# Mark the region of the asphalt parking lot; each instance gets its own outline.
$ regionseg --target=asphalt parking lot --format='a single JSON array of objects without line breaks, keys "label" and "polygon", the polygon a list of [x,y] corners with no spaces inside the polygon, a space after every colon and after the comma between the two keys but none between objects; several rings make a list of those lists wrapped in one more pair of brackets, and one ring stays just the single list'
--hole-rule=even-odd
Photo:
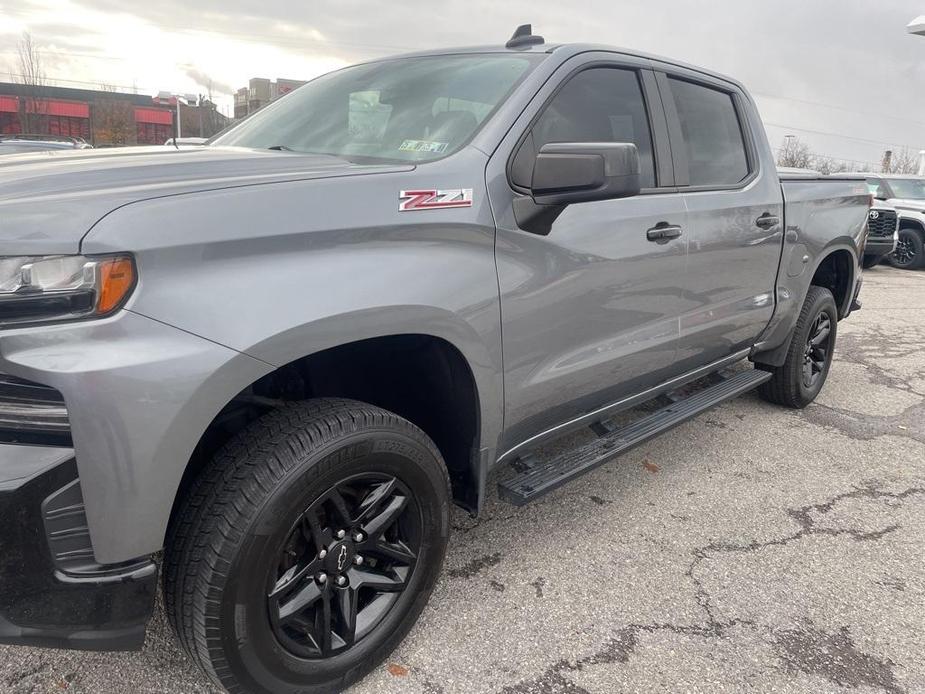
[{"label": "asphalt parking lot", "polygon": [[[778,409],[750,395],[711,411],[527,507],[517,509],[492,498],[478,522],[459,512],[443,577],[419,624],[389,661],[352,690],[356,693],[594,693],[674,691],[705,692],[925,692],[925,361],[925,273],[879,267],[865,273],[863,310],[839,325],[836,362],[819,400],[802,413]],[[0,692],[185,693],[214,691],[178,650],[160,613],[140,654],[92,654],[0,647]]]}]

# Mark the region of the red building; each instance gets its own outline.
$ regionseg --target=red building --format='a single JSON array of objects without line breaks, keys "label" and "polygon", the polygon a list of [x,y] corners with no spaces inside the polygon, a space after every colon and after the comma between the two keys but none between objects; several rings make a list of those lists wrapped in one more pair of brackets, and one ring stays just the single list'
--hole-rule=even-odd
[{"label": "red building", "polygon": [[96,146],[107,145],[162,144],[173,135],[173,109],[158,104],[149,96],[117,92],[50,87],[35,87],[11,83],[0,83],[0,134],[35,134],[64,136],[80,138]]},{"label": "red building", "polygon": [[139,144],[144,143],[162,144],[168,139],[173,137],[173,120],[176,113],[172,110],[166,110],[162,108],[142,107],[135,106],[134,111],[134,120],[136,124],[136,139]]}]

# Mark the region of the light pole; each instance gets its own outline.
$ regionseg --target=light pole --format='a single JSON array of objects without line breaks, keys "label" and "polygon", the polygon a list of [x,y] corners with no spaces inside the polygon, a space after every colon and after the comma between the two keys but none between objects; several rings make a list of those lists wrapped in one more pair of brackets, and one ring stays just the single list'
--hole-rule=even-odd
[{"label": "light pole", "polygon": [[189,94],[185,95],[174,95],[176,99],[177,129],[177,138],[179,139],[181,135],[181,126],[180,107],[181,101],[190,106],[196,103],[197,99],[196,95]]},{"label": "light pole", "polygon": [[[921,36],[925,36],[925,15],[921,15],[910,22],[907,26],[908,33]],[[917,174],[921,176],[925,176],[925,150],[919,152],[919,161]]]}]

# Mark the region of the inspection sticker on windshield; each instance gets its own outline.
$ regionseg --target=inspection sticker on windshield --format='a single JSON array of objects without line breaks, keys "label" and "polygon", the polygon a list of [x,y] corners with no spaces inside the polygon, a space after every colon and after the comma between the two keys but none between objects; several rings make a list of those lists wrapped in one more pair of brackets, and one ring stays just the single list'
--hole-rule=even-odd
[{"label": "inspection sticker on windshield", "polygon": [[399,151],[404,151],[428,153],[440,154],[445,152],[449,143],[444,142],[412,140],[405,139],[399,147]]},{"label": "inspection sticker on windshield", "polygon": [[473,189],[416,190],[400,190],[400,198],[399,211],[407,211],[461,207],[471,207],[473,203]]}]

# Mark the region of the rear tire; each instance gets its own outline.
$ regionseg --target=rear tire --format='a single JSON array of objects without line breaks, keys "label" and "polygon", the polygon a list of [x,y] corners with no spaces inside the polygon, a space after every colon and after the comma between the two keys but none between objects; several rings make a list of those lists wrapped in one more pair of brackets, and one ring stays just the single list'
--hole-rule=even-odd
[{"label": "rear tire", "polygon": [[286,405],[251,423],[220,450],[197,479],[170,526],[164,562],[164,592],[168,617],[185,651],[214,682],[232,692],[325,694],[342,690],[369,672],[396,647],[413,625],[430,596],[444,559],[449,529],[449,481],[446,466],[432,441],[417,427],[393,413],[352,400],[320,399]]},{"label": "rear tire", "polygon": [[784,364],[779,367],[757,366],[772,373],[772,378],[759,387],[759,393],[765,400],[786,407],[798,409],[804,408],[815,399],[824,384],[832,361],[837,331],[837,308],[832,294],[828,289],[812,285],[808,292],[795,326]]},{"label": "rear tire", "polygon": [[897,249],[889,256],[889,261],[892,266],[903,269],[918,269],[925,266],[925,241],[921,232],[912,228],[901,228],[898,233]]}]

